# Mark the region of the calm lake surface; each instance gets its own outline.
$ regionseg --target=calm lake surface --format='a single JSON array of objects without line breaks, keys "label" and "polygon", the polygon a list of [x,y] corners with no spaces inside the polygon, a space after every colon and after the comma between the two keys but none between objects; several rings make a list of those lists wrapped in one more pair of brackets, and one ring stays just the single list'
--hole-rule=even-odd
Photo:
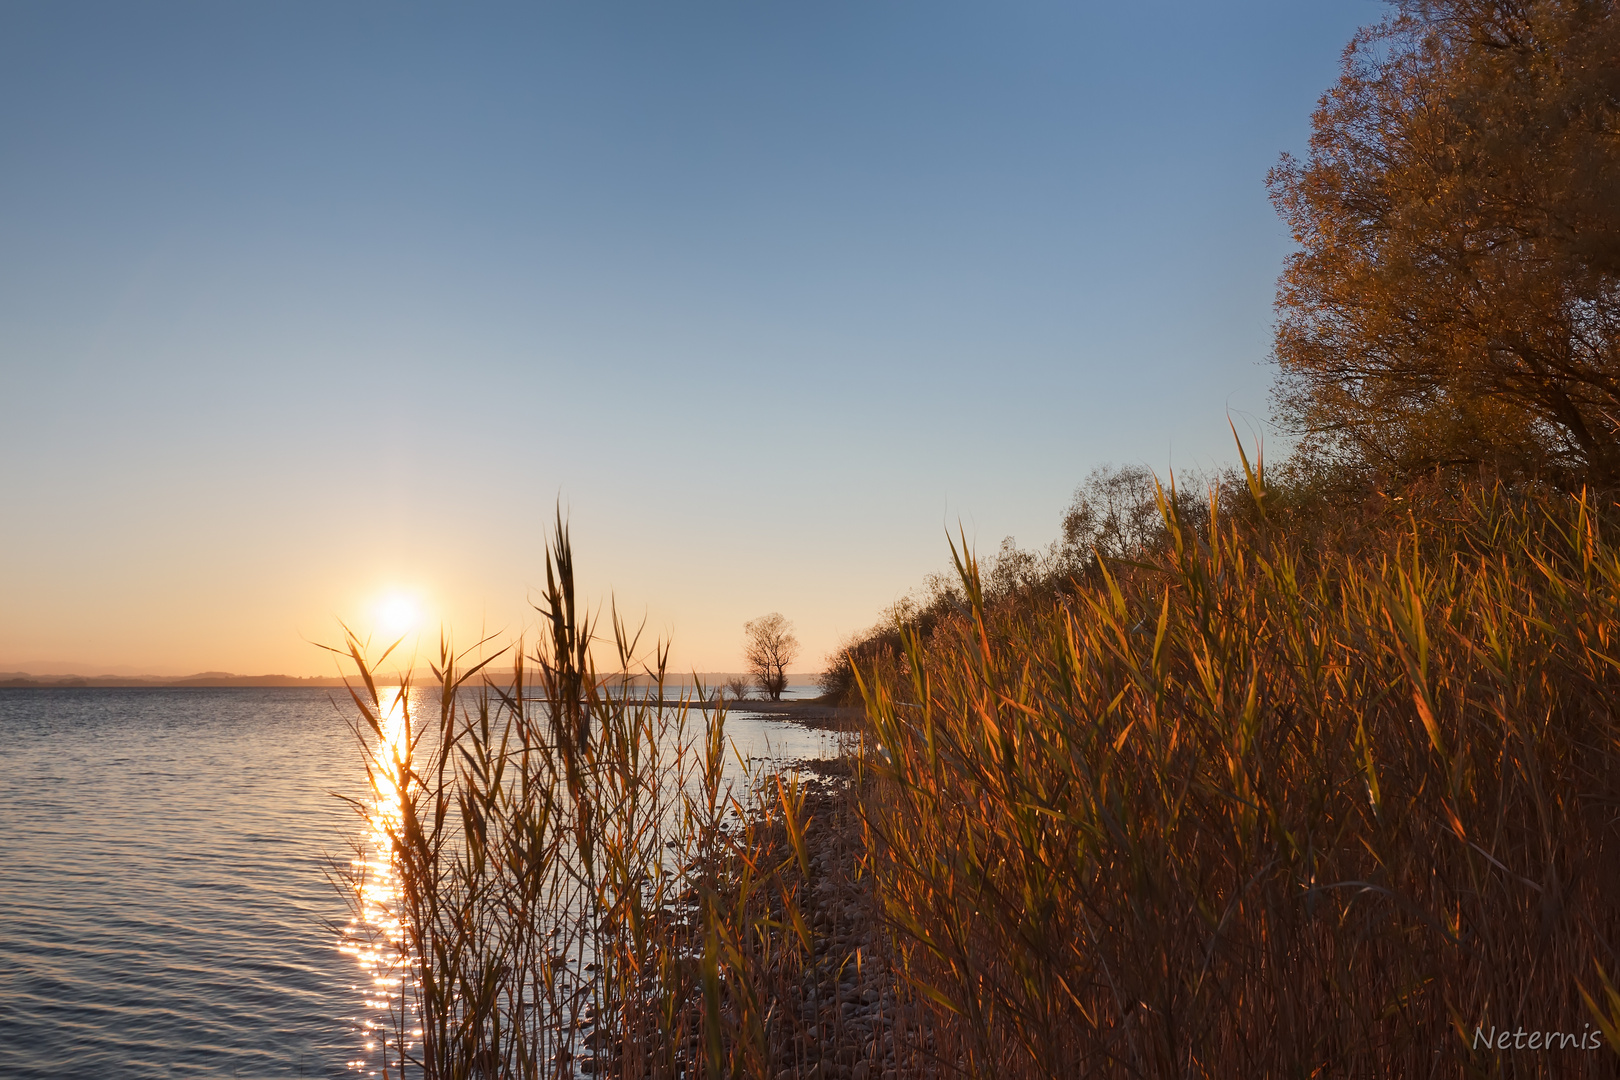
[{"label": "calm lake surface", "polygon": [[[0,1078],[329,1077],[372,1075],[361,972],[327,925],[346,922],[349,908],[323,874],[332,858],[346,863],[361,820],[332,793],[362,796],[365,776],[345,718],[328,691],[301,689],[0,689],[4,782],[0,787]],[[745,754],[789,759],[832,754],[831,736],[740,712],[726,726]]]}]

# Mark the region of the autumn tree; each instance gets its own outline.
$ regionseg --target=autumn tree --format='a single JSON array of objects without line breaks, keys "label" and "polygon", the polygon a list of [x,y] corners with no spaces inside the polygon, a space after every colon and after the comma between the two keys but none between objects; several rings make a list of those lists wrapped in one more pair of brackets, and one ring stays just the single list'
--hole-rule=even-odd
[{"label": "autumn tree", "polygon": [[778,613],[771,613],[745,623],[745,658],[760,690],[773,701],[779,701],[786,686],[786,667],[797,657],[800,646],[793,632],[792,624]]},{"label": "autumn tree", "polygon": [[1451,464],[1484,464],[1513,473],[1608,485],[1620,480],[1620,18],[1616,0],[1402,0],[1387,20],[1358,34],[1346,49],[1339,83],[1318,103],[1307,161],[1285,157],[1267,178],[1272,200],[1299,244],[1279,283],[1275,356],[1280,365],[1279,410],[1313,449],[1397,471]]}]

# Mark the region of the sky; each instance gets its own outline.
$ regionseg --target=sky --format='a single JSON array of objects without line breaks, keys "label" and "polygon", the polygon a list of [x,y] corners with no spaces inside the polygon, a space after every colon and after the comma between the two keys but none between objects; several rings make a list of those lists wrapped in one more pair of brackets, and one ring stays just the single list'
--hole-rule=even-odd
[{"label": "sky", "polygon": [[669,642],[676,670],[740,671],[743,622],[778,610],[796,625],[806,672],[950,559],[947,535],[960,528],[979,551],[1049,544],[1078,483],[1106,462],[1182,471],[1234,459],[1229,417],[1248,438],[1268,437],[1273,290],[1291,239],[1268,203],[1263,178],[1281,153],[1306,150],[1311,108],[1336,77],[1344,43],[1385,9],[1370,0],[996,4],[940,2],[443,4],[386,3],[3,3],[0,18],[0,670],[331,674],[340,619],[372,636],[412,625],[428,640],[532,633],[548,533],[559,506],[569,520],[583,595]]}]

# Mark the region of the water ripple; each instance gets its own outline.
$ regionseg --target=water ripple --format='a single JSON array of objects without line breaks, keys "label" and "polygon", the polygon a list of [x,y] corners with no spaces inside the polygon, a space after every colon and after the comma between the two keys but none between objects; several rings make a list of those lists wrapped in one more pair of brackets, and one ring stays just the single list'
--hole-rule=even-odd
[{"label": "water ripple", "polygon": [[345,902],[323,877],[326,851],[346,859],[341,838],[357,832],[355,813],[329,793],[359,794],[364,780],[344,720],[321,690],[10,690],[0,690],[0,744],[7,746],[0,806],[0,1075],[13,1078],[280,1077],[354,1075],[347,1063],[364,1057],[355,1018],[363,1009],[352,962],[339,954],[328,924],[347,919]]},{"label": "water ripple", "polygon": [[[349,920],[347,903],[327,881],[328,853],[346,866],[354,854],[342,845],[366,826],[332,791],[359,798],[368,788],[345,717],[322,690],[256,689],[0,689],[0,744],[6,748],[0,792],[0,1076],[17,1079],[219,1077],[264,1078],[373,1075],[365,1000],[376,992],[354,956],[342,954],[332,926]],[[832,737],[742,712],[727,725],[745,755],[780,760],[826,756]]]}]

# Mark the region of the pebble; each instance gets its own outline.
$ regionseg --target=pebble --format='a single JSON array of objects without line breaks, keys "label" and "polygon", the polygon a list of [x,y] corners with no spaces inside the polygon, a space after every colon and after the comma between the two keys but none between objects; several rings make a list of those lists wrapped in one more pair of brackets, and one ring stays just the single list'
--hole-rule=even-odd
[{"label": "pebble", "polygon": [[834,834],[817,830],[811,841],[813,871],[804,893],[806,921],[816,928],[813,961],[806,965],[798,992],[797,1010],[788,1013],[802,1063],[782,1069],[792,1058],[777,1058],[779,1071],[768,1075],[776,1080],[897,1080],[895,980],[880,956],[878,921],[869,917],[867,887],[844,872],[849,856]]}]

